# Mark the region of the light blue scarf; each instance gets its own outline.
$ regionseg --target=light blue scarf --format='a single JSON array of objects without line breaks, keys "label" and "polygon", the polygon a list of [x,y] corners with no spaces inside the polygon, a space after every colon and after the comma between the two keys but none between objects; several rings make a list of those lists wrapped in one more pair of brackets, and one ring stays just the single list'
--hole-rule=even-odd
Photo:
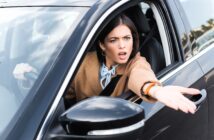
[{"label": "light blue scarf", "polygon": [[116,72],[116,68],[118,65],[119,64],[112,66],[113,67],[109,70],[108,71],[108,67],[103,63],[100,69],[100,83],[103,90],[110,82],[113,75],[114,76]]}]

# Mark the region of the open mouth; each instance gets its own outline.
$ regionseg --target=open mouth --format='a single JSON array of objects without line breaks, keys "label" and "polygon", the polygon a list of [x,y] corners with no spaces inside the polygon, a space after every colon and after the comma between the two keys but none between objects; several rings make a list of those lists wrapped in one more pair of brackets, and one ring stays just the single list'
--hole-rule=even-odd
[{"label": "open mouth", "polygon": [[120,52],[119,55],[119,59],[123,59],[122,60],[126,59],[127,55],[127,53],[125,52]]}]

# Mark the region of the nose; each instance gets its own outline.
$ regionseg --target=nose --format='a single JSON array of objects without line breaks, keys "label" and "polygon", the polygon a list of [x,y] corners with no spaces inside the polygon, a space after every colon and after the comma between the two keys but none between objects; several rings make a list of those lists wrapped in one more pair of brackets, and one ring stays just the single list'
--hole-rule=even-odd
[{"label": "nose", "polygon": [[125,48],[125,41],[121,40],[119,42],[119,49],[121,49]]}]

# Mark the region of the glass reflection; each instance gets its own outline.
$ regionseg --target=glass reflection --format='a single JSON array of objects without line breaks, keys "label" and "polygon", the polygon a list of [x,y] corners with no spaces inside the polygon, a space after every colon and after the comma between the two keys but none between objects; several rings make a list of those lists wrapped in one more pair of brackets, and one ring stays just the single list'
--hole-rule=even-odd
[{"label": "glass reflection", "polygon": [[40,74],[44,72],[46,73],[49,69],[45,64],[52,62],[60,51],[62,49],[63,43],[65,43],[67,34],[71,34],[73,30],[76,26],[84,13],[87,9],[82,8],[58,7],[17,7],[13,8],[0,8],[0,77],[0,135],[6,126],[15,115],[16,112],[19,113],[19,110],[23,108],[21,105],[25,98],[33,95],[29,93],[34,86],[35,90],[39,85],[34,85],[35,81],[42,81],[44,77],[38,78]]},{"label": "glass reflection", "polygon": [[[211,45],[214,41],[214,1],[212,0],[202,0],[204,1],[198,0],[180,0],[184,10],[190,23],[192,29],[190,35],[189,35],[192,46],[191,47],[191,53],[192,55],[196,55],[197,54]],[[193,5],[194,3],[194,7]]]}]

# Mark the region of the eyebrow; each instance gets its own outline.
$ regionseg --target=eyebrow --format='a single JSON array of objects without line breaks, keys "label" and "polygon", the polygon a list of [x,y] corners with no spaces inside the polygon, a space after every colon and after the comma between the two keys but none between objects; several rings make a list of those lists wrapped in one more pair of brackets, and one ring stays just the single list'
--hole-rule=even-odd
[{"label": "eyebrow", "polygon": [[[107,38],[108,40],[113,39],[118,39],[120,37],[113,37],[115,36]],[[129,35],[122,36],[122,38],[125,37],[132,37],[132,35],[131,34],[127,34]]]}]

